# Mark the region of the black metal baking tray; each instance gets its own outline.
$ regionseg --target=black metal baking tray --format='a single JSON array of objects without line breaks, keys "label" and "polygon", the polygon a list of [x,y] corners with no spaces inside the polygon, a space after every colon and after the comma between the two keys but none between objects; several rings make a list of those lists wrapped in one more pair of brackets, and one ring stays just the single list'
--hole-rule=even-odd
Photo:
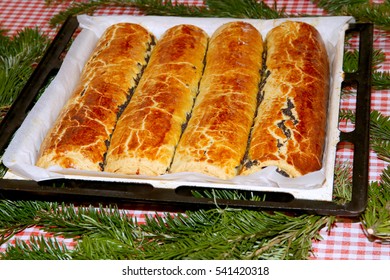
[{"label": "black metal baking tray", "polygon": [[[147,184],[121,183],[65,179],[39,182],[28,180],[0,179],[0,198],[18,200],[42,200],[47,201],[70,202],[77,205],[86,204],[115,204],[124,208],[130,207],[134,209],[139,208],[151,210],[169,210],[179,211],[193,209],[216,207],[234,207],[255,210],[273,210],[307,212],[322,215],[332,215],[353,217],[358,215],[364,211],[367,201],[368,176],[369,168],[369,135],[372,55],[373,33],[373,25],[369,23],[356,23],[350,24],[346,32],[359,35],[359,61],[358,70],[353,73],[345,73],[343,84],[357,84],[356,95],[356,118],[354,131],[340,133],[340,142],[349,142],[353,144],[354,161],[352,167],[352,200],[344,204],[340,204],[333,201],[325,201],[302,199],[297,199],[287,193],[268,192],[236,191],[243,196],[254,195],[265,198],[260,201],[256,201],[245,199],[229,199],[199,198],[193,195],[194,190],[202,192],[205,188],[186,186],[170,189],[156,188]],[[0,124],[0,151],[4,151],[12,137],[24,120],[27,114],[34,104],[40,91],[51,77],[58,71],[62,63],[62,56],[78,27],[78,20],[74,17],[69,17],[63,25],[32,75]]]}]

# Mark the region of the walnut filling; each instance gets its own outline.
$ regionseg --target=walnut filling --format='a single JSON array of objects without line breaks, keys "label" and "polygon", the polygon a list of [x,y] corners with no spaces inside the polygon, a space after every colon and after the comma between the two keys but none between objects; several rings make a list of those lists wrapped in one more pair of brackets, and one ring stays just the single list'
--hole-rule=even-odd
[{"label": "walnut filling", "polygon": [[[293,138],[293,133],[292,129],[291,129],[286,126],[286,122],[291,121],[295,127],[299,122],[295,108],[295,106],[291,98],[286,98],[286,106],[281,109],[282,114],[283,118],[282,120],[276,123],[276,125],[282,132],[285,137],[284,138],[278,137],[275,133],[274,137],[277,138],[276,144],[278,149],[279,154],[285,154],[287,151],[286,143]],[[264,87],[267,78],[270,74],[270,71],[264,71],[265,75],[259,86],[259,96],[258,100],[260,104],[264,97],[264,92],[260,90]],[[247,153],[243,161],[243,168],[249,169],[253,166],[255,166],[259,164],[258,160],[250,160]],[[290,177],[288,173],[278,167],[277,172],[280,174],[287,177]],[[251,140],[249,137],[248,142],[248,146]]]},{"label": "walnut filling", "polygon": [[287,121],[291,121],[295,127],[299,123],[298,119],[296,115],[295,106],[290,98],[287,98],[286,105],[286,107],[281,109],[284,119],[280,121],[276,124],[278,128],[282,131],[285,137],[284,139],[279,138],[278,140],[277,138],[277,146],[279,153],[283,153],[282,154],[286,153],[286,146],[287,142],[293,138],[293,130],[287,127],[286,124]]},{"label": "walnut filling", "polygon": [[[134,80],[134,84],[128,91],[127,100],[122,104],[118,106],[118,112],[116,117],[117,121],[129,103],[142,76],[149,61],[152,50],[156,43],[155,37],[152,34],[150,40],[148,43],[144,62],[142,63],[138,62],[137,65],[138,69],[138,73],[136,75],[133,79]],[[104,168],[106,161],[107,152],[105,152],[103,156],[103,162],[99,163],[99,166],[103,172]],[[109,136],[109,139],[105,141],[106,149],[107,147],[106,151],[107,151],[110,145],[110,141],[113,133],[115,130],[115,126]]]},{"label": "walnut filling", "polygon": [[263,56],[266,66],[263,66],[262,77],[270,75],[266,80],[262,80],[263,88],[258,97],[260,106],[250,137],[250,142],[241,174],[246,175],[252,174],[263,167],[272,165],[278,168],[278,172],[285,176],[296,177],[318,170],[321,166],[319,160],[322,156],[326,121],[326,100],[329,89],[329,64],[326,49],[317,30],[309,24],[289,21],[272,29],[266,36],[266,51]]},{"label": "walnut filling", "polygon": [[266,60],[267,54],[266,49],[265,49],[262,54],[262,67],[260,70],[261,80],[258,86],[259,87],[257,97],[257,107],[254,117],[254,119],[248,138],[246,151],[240,166],[237,167],[237,170],[241,167],[248,169],[252,166],[254,166],[258,164],[258,160],[252,160],[250,159],[248,154],[249,152],[249,148],[251,140],[252,132],[256,117],[257,117],[259,107],[264,98],[265,93],[263,89],[266,83],[268,78],[271,74],[271,73],[268,69],[267,71]]},{"label": "walnut filling", "polygon": [[248,160],[243,164],[244,168],[249,169],[253,166],[254,166],[258,165],[258,161],[256,160]]},{"label": "walnut filling", "polygon": [[279,168],[277,168],[276,171],[278,173],[284,176],[284,177],[288,177],[289,179],[290,175],[288,173],[283,170]]},{"label": "walnut filling", "polygon": [[294,125],[297,125],[299,121],[298,120],[295,115],[295,111],[294,113],[293,110],[295,107],[293,103],[290,98],[287,98],[287,107],[282,109],[282,114],[286,116],[290,118],[289,119],[293,121]]},{"label": "walnut filling", "polygon": [[284,135],[285,135],[287,139],[285,140],[289,140],[290,139],[292,134],[290,129],[287,128],[285,124],[285,120],[283,120],[279,122],[278,121],[277,125],[282,131]]}]

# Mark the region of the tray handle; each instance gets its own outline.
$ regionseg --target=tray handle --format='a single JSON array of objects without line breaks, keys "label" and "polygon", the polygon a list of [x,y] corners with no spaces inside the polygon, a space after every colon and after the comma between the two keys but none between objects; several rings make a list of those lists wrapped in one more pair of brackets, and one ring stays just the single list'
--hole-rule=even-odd
[{"label": "tray handle", "polygon": [[348,132],[341,132],[339,140],[353,143],[354,147],[353,174],[352,181],[353,186],[352,191],[352,200],[345,206],[349,211],[359,213],[363,212],[366,206],[367,198],[367,192],[369,176],[369,148],[370,112],[371,90],[372,62],[373,38],[373,24],[366,24],[357,23],[351,24],[347,32],[352,33],[357,32],[359,35],[359,52],[358,71],[351,73],[345,73],[344,82],[349,83],[357,84],[355,123],[355,130]]}]

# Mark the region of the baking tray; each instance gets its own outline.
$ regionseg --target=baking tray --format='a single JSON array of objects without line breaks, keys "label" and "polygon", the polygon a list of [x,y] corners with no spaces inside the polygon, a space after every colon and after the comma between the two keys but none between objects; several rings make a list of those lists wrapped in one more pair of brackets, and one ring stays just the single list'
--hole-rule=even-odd
[{"label": "baking tray", "polygon": [[[369,128],[371,76],[372,45],[373,29],[372,24],[349,24],[346,32],[359,35],[359,64],[358,71],[353,73],[345,73],[343,83],[357,85],[355,130],[348,132],[340,132],[340,141],[352,143],[354,148],[354,156],[352,182],[352,197],[351,201],[343,205],[330,201],[299,199],[288,193],[261,191],[253,191],[237,190],[237,192],[244,196],[256,195],[265,199],[261,201],[240,200],[205,198],[197,198],[193,195],[193,191],[202,191],[206,189],[193,186],[180,186],[174,189],[156,188],[148,184],[136,183],[79,180],[75,179],[40,181],[13,179],[0,179],[0,194],[3,198],[20,199],[34,199],[72,202],[77,204],[92,203],[130,205],[134,207],[140,206],[152,209],[169,207],[177,210],[220,206],[218,207],[236,207],[257,210],[290,210],[303,211],[321,214],[345,216],[358,216],[365,208],[367,199],[369,143]],[[63,25],[31,77],[0,125],[0,132],[2,136],[0,140],[0,149],[4,150],[34,104],[41,89],[52,76],[60,69],[62,62],[62,55],[65,51],[78,26],[77,18],[70,17]],[[206,190],[211,191],[210,187]]]}]

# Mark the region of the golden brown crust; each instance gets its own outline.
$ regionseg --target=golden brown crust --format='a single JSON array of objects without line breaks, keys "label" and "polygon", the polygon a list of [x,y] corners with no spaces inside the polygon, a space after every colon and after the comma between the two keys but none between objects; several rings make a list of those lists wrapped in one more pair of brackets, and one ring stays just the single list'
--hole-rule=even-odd
[{"label": "golden brown crust", "polygon": [[263,44],[261,34],[252,25],[242,22],[234,22],[223,25],[215,32],[210,40],[206,61],[205,71],[201,81],[199,93],[193,111],[191,118],[177,148],[170,172],[199,172],[225,179],[235,176],[245,153],[250,129],[252,125],[257,103],[258,86],[260,81],[260,72],[262,61]]},{"label": "golden brown crust", "polygon": [[255,172],[264,167],[274,165],[292,177],[303,175],[321,169],[325,134],[328,95],[329,87],[329,64],[326,50],[320,35],[316,29],[308,24],[300,22],[286,22],[268,32],[266,40],[267,53],[266,66],[266,78],[264,87],[262,91],[263,99],[260,105],[252,132],[248,155],[242,174],[249,174]]},{"label": "golden brown crust", "polygon": [[36,165],[45,168],[56,165],[66,168],[71,168],[100,171],[104,160],[104,156],[107,150],[107,143],[117,120],[117,116],[123,104],[125,104],[131,91],[135,86],[138,76],[147,62],[148,54],[154,41],[153,35],[139,25],[127,23],[119,23],[109,27],[99,40],[95,49],[86,64],[81,75],[80,80],[71,97],[63,109],[58,118],[41,145],[40,156]]},{"label": "golden brown crust", "polygon": [[165,173],[171,163],[175,148],[182,132],[183,125],[187,122],[188,115],[191,111],[198,90],[198,86],[204,67],[204,58],[208,42],[208,35],[200,28],[190,25],[178,25],[166,31],[160,39],[152,53],[150,61],[128,106],[121,116],[112,137],[110,146],[107,155],[107,163],[104,171],[126,174],[159,175]]}]

